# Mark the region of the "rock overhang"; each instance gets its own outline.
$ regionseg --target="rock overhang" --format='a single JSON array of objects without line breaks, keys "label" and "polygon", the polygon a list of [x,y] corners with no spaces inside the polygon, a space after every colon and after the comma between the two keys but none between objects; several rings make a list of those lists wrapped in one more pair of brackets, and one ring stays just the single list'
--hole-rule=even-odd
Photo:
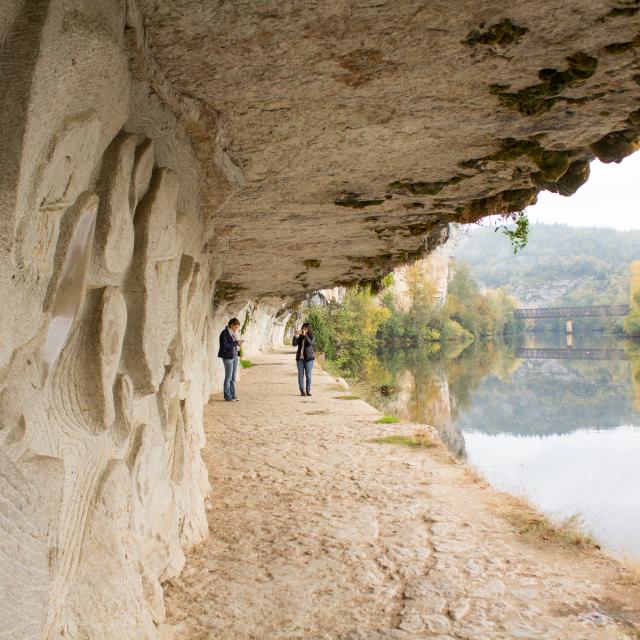
[{"label": "rock overhang", "polygon": [[216,116],[214,128],[193,142],[204,165],[218,163],[233,187],[217,195],[214,183],[204,185],[209,242],[221,259],[225,297],[299,294],[329,285],[378,278],[396,264],[422,254],[440,238],[448,222],[472,223],[485,215],[514,212],[533,202],[542,188],[570,195],[587,179],[589,160],[617,161],[637,148],[639,136],[638,99],[640,91],[640,18],[638,2],[507,2],[491,4],[468,0],[455,6],[443,2],[311,3],[205,4],[189,0],[170,4],[142,0],[149,50],[177,94],[191,97]]}]

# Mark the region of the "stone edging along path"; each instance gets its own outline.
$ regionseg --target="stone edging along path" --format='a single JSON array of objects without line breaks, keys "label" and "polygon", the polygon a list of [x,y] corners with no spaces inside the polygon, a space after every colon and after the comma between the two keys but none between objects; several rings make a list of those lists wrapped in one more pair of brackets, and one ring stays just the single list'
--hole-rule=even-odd
[{"label": "stone edging along path", "polygon": [[210,537],[190,553],[183,574],[166,586],[167,623],[160,628],[162,638],[175,640],[332,638],[359,639],[515,639],[617,640],[640,638],[640,584],[637,576],[592,547],[583,548],[556,540],[552,532],[536,531],[535,519],[515,526],[512,515],[520,508],[516,501],[492,490],[465,466],[454,462],[441,447],[415,448],[371,441],[378,436],[414,433],[416,424],[375,425],[380,413],[362,400],[339,400],[345,393],[328,373],[315,366],[313,398],[302,398],[298,393],[293,353],[283,351],[260,357],[239,383],[239,403],[225,403],[217,394],[205,410],[207,444],[203,452],[214,490],[208,508]]}]

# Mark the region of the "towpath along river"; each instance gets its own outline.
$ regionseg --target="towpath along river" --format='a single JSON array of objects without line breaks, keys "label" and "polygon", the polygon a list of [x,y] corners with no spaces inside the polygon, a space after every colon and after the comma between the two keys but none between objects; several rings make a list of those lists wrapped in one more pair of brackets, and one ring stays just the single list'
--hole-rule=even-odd
[{"label": "towpath along river", "polygon": [[494,491],[438,447],[426,449],[372,442],[381,435],[414,433],[416,424],[377,425],[378,412],[362,400],[338,399],[348,393],[316,365],[313,397],[303,399],[298,392],[293,354],[282,352],[262,356],[239,382],[239,403],[226,403],[216,395],[205,412],[207,443],[204,453],[213,489],[208,509],[210,537],[189,554],[184,573],[166,587],[167,624],[161,626],[161,637],[168,640],[259,639],[454,639],[619,640],[640,638],[640,583],[637,576],[595,550],[558,542],[552,533],[536,531],[535,520],[523,519],[516,501]]}]

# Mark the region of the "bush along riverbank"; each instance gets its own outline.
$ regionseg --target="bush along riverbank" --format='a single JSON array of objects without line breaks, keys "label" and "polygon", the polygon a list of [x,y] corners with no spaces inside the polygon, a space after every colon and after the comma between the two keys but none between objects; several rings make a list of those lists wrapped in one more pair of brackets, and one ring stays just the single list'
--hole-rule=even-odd
[{"label": "bush along riverbank", "polygon": [[624,321],[624,329],[627,336],[636,338],[640,338],[640,261],[635,261],[630,266],[630,293],[629,298],[630,310]]},{"label": "bush along riverbank", "polygon": [[408,282],[409,304],[401,308],[393,291],[392,277],[384,278],[382,292],[374,293],[369,285],[348,289],[342,301],[310,305],[307,314],[317,339],[317,350],[323,353],[336,372],[348,378],[360,378],[363,370],[379,349],[393,345],[426,345],[434,354],[440,352],[446,343],[458,343],[467,345],[480,338],[499,335],[513,335],[522,331],[522,324],[514,319],[515,300],[502,289],[480,292],[465,265],[459,265],[448,285],[446,300],[442,305],[428,280]]}]

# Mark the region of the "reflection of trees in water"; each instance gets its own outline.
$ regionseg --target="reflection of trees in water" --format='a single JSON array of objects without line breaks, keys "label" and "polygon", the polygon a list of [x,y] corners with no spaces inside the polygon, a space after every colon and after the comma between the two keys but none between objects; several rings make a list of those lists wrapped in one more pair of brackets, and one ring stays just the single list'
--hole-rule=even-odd
[{"label": "reflection of trees in water", "polygon": [[474,342],[466,347],[459,345],[445,345],[441,348],[400,348],[382,353],[366,364],[364,378],[372,386],[388,385],[399,389],[398,393],[390,397],[377,396],[375,400],[381,409],[409,421],[433,425],[440,431],[443,440],[456,456],[464,456],[465,444],[460,430],[473,430],[492,433],[536,434],[540,435],[566,433],[581,428],[608,429],[624,424],[640,424],[640,358],[640,342],[632,350],[627,346],[630,362],[598,361],[525,361],[514,358],[514,347],[501,341]]},{"label": "reflection of trees in water", "polygon": [[365,375],[368,382],[374,386],[385,384],[399,388],[399,392],[391,398],[377,398],[377,403],[385,412],[397,415],[408,421],[432,425],[437,428],[443,440],[454,454],[462,458],[465,454],[464,438],[455,423],[455,416],[459,408],[468,405],[472,391],[484,377],[494,370],[503,375],[516,365],[514,360],[505,356],[506,345],[489,344],[478,347],[475,343],[466,349],[464,345],[445,345],[443,350],[439,344],[436,351],[431,344],[421,348],[396,350],[380,353],[375,366],[366,367]]},{"label": "reflection of trees in water", "polygon": [[460,457],[465,455],[464,439],[453,422],[450,392],[445,372],[436,368],[428,372],[423,368],[417,369],[403,368],[396,371],[394,382],[400,390],[383,403],[385,412],[396,415],[411,422],[431,425],[438,429],[441,437],[454,454]]},{"label": "reflection of trees in water", "polygon": [[640,425],[640,416],[634,409],[634,391],[630,382],[630,367],[634,367],[638,361],[553,361],[525,360],[517,370],[507,379],[501,379],[492,372],[477,387],[473,395],[473,403],[467,406],[458,416],[458,426],[463,430],[474,430],[489,433],[509,433],[523,435],[544,435],[568,433],[580,428],[599,429],[611,429],[623,424]]},{"label": "reflection of trees in water", "polygon": [[632,341],[628,341],[626,347],[627,356],[629,357],[629,362],[631,377],[631,382],[633,393],[633,407],[635,411],[640,412],[640,340],[634,340]]}]

